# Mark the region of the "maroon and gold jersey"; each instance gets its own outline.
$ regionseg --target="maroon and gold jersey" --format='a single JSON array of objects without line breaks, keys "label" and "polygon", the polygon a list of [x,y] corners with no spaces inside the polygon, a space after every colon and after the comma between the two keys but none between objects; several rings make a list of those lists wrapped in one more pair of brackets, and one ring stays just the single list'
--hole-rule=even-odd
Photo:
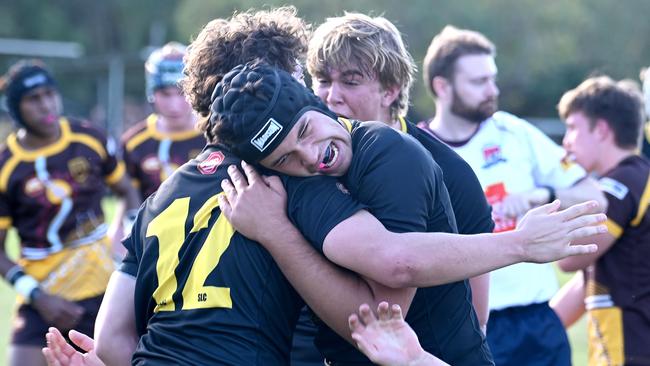
[{"label": "maroon and gold jersey", "polygon": [[611,248],[598,259],[596,263],[585,271],[586,287],[586,297],[585,302],[587,309],[590,344],[589,357],[589,365],[621,365],[625,364],[650,365],[650,284],[650,215],[647,210],[650,203],[650,160],[636,155],[625,159],[598,181],[609,202],[607,211],[609,232],[617,239]]},{"label": "maroon and gold jersey", "polygon": [[183,164],[199,154],[207,142],[200,131],[196,130],[174,133],[165,133],[158,130],[156,126],[158,116],[152,113],[148,118],[138,123],[125,132],[122,138],[122,148],[127,170],[143,199],[155,192],[160,184],[175,170]]},{"label": "maroon and gold jersey", "polygon": [[125,172],[124,164],[115,157],[115,144],[109,141],[103,132],[85,123],[73,122],[61,117],[59,121],[61,128],[61,137],[54,143],[36,150],[27,150],[20,145],[15,134],[11,134],[0,150],[0,229],[16,228],[21,242],[21,255],[24,259],[37,260],[45,258],[66,248],[78,247],[102,240],[106,234],[106,226],[100,204],[106,188],[106,183],[112,184],[120,180]]}]

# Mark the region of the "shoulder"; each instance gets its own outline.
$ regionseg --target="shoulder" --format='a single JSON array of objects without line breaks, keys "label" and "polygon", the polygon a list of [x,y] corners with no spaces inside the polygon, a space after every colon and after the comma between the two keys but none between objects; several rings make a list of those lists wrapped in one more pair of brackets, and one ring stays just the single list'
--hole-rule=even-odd
[{"label": "shoulder", "polygon": [[599,187],[605,192],[619,200],[623,200],[631,191],[636,195],[640,195],[643,191],[647,182],[650,171],[650,161],[643,157],[638,156],[634,156],[626,159],[599,180]]},{"label": "shoulder", "polygon": [[133,125],[126,130],[121,136],[120,140],[124,143],[125,143],[132,139],[137,135],[143,132],[147,129],[147,121],[146,119],[138,122]]}]

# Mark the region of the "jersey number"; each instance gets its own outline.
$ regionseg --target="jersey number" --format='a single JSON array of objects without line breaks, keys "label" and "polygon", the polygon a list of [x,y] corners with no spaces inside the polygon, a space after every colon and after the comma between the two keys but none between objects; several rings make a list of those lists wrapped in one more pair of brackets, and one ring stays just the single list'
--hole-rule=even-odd
[{"label": "jersey number", "polygon": [[[158,238],[159,246],[159,256],[156,266],[159,287],[152,293],[157,305],[153,312],[176,310],[172,296],[177,291],[177,280],[174,272],[179,263],[179,252],[185,242],[185,223],[189,213],[189,197],[175,199],[171,205],[150,222],[147,228],[146,237],[154,236]],[[218,264],[221,256],[228,247],[231,238],[234,233],[234,229],[222,214],[210,230],[191,268],[187,281],[182,290],[183,310],[206,308],[232,308],[232,301],[229,287],[204,286],[208,276]],[[191,233],[197,232],[208,227],[208,221],[214,208],[218,206],[217,196],[213,196],[204,203],[194,216]]]}]

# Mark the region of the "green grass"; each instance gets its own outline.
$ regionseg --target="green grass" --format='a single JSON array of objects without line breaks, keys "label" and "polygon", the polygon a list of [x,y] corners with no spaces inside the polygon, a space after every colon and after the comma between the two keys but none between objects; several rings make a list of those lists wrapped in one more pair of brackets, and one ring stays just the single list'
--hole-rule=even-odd
[{"label": "green grass", "polygon": [[[6,365],[11,319],[13,315],[14,309],[15,294],[12,288],[4,281],[0,281],[0,365]],[[569,331],[569,335],[573,352],[572,357],[574,366],[587,366],[587,340],[585,318],[583,317],[580,321],[573,326]],[[18,240],[14,233],[10,232],[7,241],[7,248],[10,255],[14,257],[18,254]],[[113,207],[113,200],[106,200],[104,207],[107,217],[112,217]],[[560,283],[563,284],[571,278],[572,274],[564,274],[557,270]]]}]

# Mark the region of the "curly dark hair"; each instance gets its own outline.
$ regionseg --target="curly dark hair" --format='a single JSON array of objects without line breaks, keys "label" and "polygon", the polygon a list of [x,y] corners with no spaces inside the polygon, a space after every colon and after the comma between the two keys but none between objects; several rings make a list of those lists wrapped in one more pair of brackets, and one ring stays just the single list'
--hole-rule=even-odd
[{"label": "curly dark hair", "polygon": [[304,60],[310,35],[310,25],[296,16],[296,8],[291,6],[269,10],[257,11],[251,10],[233,15],[230,19],[216,19],[207,24],[189,46],[184,60],[185,64],[184,73],[186,77],[180,81],[180,85],[193,108],[203,117],[209,116],[210,108],[210,98],[214,88],[227,72],[238,65],[258,59],[278,68],[291,72],[296,68],[297,63]]}]

